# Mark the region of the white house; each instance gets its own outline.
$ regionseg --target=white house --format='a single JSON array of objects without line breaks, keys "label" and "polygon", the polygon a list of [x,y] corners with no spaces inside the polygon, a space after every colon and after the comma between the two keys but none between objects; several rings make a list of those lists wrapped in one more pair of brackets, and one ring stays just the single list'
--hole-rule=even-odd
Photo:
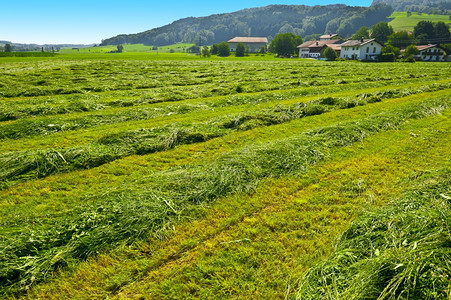
[{"label": "white house", "polygon": [[359,40],[351,40],[347,41],[341,45],[341,51],[340,56],[341,58],[357,60],[376,60],[378,55],[380,54],[382,49],[383,45],[374,39],[363,39]]},{"label": "white house", "polygon": [[236,51],[236,47],[238,43],[242,43],[246,47],[248,47],[250,53],[251,52],[255,52],[259,51],[264,46],[266,50],[266,47],[268,43],[268,39],[264,37],[236,37],[228,41],[230,48],[232,52]]},{"label": "white house", "polygon": [[417,47],[419,51],[419,54],[414,57],[415,58],[419,60],[426,61],[443,61],[445,60],[444,55],[445,54],[444,50],[436,45],[430,44],[428,45],[418,45]]},{"label": "white house", "polygon": [[322,41],[308,41],[296,47],[299,49],[299,57],[302,58],[319,58],[323,52],[325,48],[330,47],[334,49],[335,51],[339,51],[339,44],[342,40],[326,40]]}]

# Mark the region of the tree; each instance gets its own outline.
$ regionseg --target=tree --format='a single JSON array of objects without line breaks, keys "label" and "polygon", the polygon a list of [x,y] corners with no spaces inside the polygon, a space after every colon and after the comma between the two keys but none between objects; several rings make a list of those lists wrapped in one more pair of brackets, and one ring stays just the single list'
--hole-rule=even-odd
[{"label": "tree", "polygon": [[428,40],[434,38],[435,34],[434,30],[434,26],[432,22],[430,21],[420,21],[414,28],[414,37],[420,40]]},{"label": "tree", "polygon": [[211,54],[213,55],[217,55],[218,53],[218,44],[213,44],[211,48]]},{"label": "tree", "polygon": [[395,47],[405,47],[414,43],[415,41],[414,37],[406,31],[400,31],[395,33],[394,33],[388,37],[388,43],[391,45]]},{"label": "tree", "polygon": [[218,55],[222,57],[228,57],[230,54],[230,47],[228,43],[226,42],[221,42],[218,46]]},{"label": "tree", "polygon": [[419,50],[417,46],[413,45],[409,45],[406,49],[405,53],[407,57],[408,56],[414,56],[418,54],[419,54]]},{"label": "tree", "polygon": [[336,60],[338,56],[337,55],[336,51],[329,47],[326,47],[323,53],[323,55],[327,60],[332,61]]},{"label": "tree", "polygon": [[123,45],[117,45],[117,52],[122,53],[124,48]]},{"label": "tree", "polygon": [[208,46],[203,46],[202,51],[202,56],[205,57],[210,57],[211,55],[211,54],[210,50]]},{"label": "tree", "polygon": [[369,28],[365,26],[359,28],[355,34],[352,37],[353,40],[357,40],[362,38],[364,39],[368,39],[369,37]]},{"label": "tree", "polygon": [[434,26],[434,32],[435,38],[442,39],[449,39],[450,37],[450,30],[449,32],[450,26],[441,21],[439,22],[437,22]]},{"label": "tree", "polygon": [[11,44],[5,44],[5,50],[3,51],[8,52],[12,52],[12,48]]},{"label": "tree", "polygon": [[237,43],[235,55],[237,57],[244,57],[245,53],[245,47],[243,43]]},{"label": "tree", "polygon": [[393,46],[388,44],[383,47],[381,51],[382,54],[388,54],[392,53],[395,59],[396,58],[401,54],[399,53],[401,53],[399,48]]},{"label": "tree", "polygon": [[278,34],[272,41],[270,45],[271,51],[271,52],[276,53],[280,56],[290,57],[292,55],[296,54],[296,50],[298,45],[302,44],[302,38],[292,33],[285,33],[281,34]]},{"label": "tree", "polygon": [[189,53],[193,53],[200,54],[200,50],[201,51],[199,46],[194,45],[192,46],[187,49]]},{"label": "tree", "polygon": [[379,22],[371,27],[371,37],[382,43],[384,43],[388,41],[388,37],[394,33],[393,28],[386,22]]}]

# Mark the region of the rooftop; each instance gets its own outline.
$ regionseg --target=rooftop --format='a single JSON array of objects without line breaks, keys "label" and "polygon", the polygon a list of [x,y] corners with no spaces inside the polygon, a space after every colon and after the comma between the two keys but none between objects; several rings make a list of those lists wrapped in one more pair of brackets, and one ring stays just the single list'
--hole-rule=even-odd
[{"label": "rooftop", "polygon": [[341,41],[339,40],[326,40],[322,41],[308,41],[296,47],[299,48],[305,48],[316,47],[320,47],[327,46],[333,44],[337,44]]},{"label": "rooftop", "polygon": [[236,37],[228,41],[230,43],[268,43],[268,39],[265,37]]},{"label": "rooftop", "polygon": [[361,39],[359,40],[349,40],[340,45],[343,47],[349,47],[349,46],[353,47],[358,46],[362,46],[370,42],[374,42],[379,43],[374,39]]}]

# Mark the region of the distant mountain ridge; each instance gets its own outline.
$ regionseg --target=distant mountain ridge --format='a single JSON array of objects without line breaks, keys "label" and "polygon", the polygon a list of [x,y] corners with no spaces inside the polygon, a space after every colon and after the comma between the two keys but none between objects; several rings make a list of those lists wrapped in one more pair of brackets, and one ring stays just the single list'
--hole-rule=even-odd
[{"label": "distant mountain ridge", "polygon": [[373,0],[372,5],[387,4],[393,7],[394,11],[403,11],[420,12],[438,14],[451,14],[451,1],[447,0],[448,1],[442,0]]},{"label": "distant mountain ridge", "polygon": [[227,13],[195,18],[191,17],[178,20],[168,25],[135,34],[119,35],[102,41],[102,45],[115,45],[127,43],[132,44],[140,44],[161,46],[178,43],[186,43],[211,44],[226,41],[236,36],[258,36],[272,38],[279,33],[292,32],[303,37],[313,34],[336,33],[345,36],[351,35],[359,28],[363,26],[371,26],[381,21],[386,21],[388,16],[394,11],[390,5],[380,4],[369,7],[352,7],[341,4],[323,6],[287,5],[272,5],[264,7],[246,9],[231,13]]}]

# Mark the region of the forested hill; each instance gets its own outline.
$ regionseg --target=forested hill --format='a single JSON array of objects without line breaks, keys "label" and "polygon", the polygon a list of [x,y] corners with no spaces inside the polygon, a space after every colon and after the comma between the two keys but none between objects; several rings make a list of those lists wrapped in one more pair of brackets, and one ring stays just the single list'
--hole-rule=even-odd
[{"label": "forested hill", "polygon": [[392,6],[395,11],[405,11],[420,12],[438,14],[451,14],[451,1],[447,0],[373,0],[372,5],[385,4]]},{"label": "forested hill", "polygon": [[385,4],[381,4],[368,7],[352,7],[340,4],[338,5],[316,6],[292,5],[273,5],[257,8],[246,9],[231,13],[220,14],[197,18],[191,17],[178,20],[168,25],[140,33],[116,36],[102,41],[102,45],[115,45],[124,43],[154,45],[158,46],[179,43],[194,43],[211,44],[226,41],[236,36],[262,36],[271,39],[279,33],[292,32],[303,37],[312,34],[337,33],[343,36],[350,36],[359,28],[363,26],[371,26],[386,19],[393,11],[392,7]]}]

